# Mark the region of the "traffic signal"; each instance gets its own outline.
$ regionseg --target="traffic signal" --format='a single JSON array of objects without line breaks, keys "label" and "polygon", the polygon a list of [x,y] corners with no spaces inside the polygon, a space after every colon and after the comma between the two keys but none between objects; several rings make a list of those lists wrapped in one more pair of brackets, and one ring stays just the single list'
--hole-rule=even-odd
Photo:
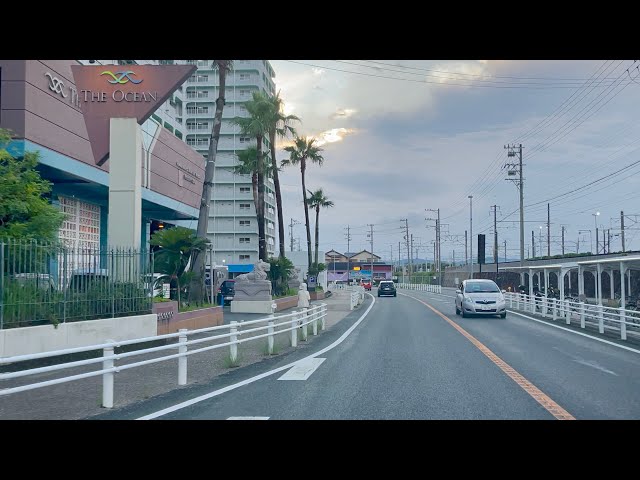
[{"label": "traffic signal", "polygon": [[483,234],[478,234],[478,263],[481,264],[485,264],[485,235]]}]

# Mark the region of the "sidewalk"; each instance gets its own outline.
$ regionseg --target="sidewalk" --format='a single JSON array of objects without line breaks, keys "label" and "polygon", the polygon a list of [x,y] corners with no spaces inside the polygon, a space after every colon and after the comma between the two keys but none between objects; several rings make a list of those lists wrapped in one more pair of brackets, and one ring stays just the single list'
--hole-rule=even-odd
[{"label": "sidewalk", "polygon": [[[102,375],[89,378],[0,397],[0,420],[9,419],[82,419],[106,412],[101,406],[102,392]],[[114,409],[156,396],[181,387],[177,386],[178,360],[174,359],[121,371],[115,375],[115,388]],[[229,347],[223,347],[188,357],[188,386],[205,381],[226,373],[232,368],[229,361]],[[329,329],[350,313],[348,292],[334,292],[332,296],[323,300],[311,302],[313,306],[320,303],[327,304],[326,328]],[[96,370],[100,364],[66,369],[58,372],[45,373],[1,382],[2,388],[34,383]],[[238,367],[256,363],[267,357],[266,338],[238,345]],[[294,350],[290,345],[290,332],[274,335],[274,354],[282,355]],[[225,325],[232,321],[247,321],[267,316],[263,314],[229,313],[225,307]],[[161,352],[141,355],[118,361],[119,365],[160,357],[176,351],[169,350]],[[315,338],[309,325],[307,342],[302,342],[303,346],[312,345]],[[293,308],[277,313],[276,317],[298,309]],[[228,341],[225,339],[208,343],[199,347]],[[318,336],[323,334],[318,323]]]}]

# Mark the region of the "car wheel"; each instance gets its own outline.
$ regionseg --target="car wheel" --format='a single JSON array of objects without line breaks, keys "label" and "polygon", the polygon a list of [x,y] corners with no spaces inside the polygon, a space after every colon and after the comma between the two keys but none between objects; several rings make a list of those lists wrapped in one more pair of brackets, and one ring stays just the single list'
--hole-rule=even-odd
[{"label": "car wheel", "polygon": [[397,297],[397,293],[394,293],[394,297]]},{"label": "car wheel", "polygon": [[461,310],[461,314],[463,318],[468,318],[468,314],[463,310]]},{"label": "car wheel", "polygon": [[506,317],[506,312],[500,315],[500,318],[505,319]]}]

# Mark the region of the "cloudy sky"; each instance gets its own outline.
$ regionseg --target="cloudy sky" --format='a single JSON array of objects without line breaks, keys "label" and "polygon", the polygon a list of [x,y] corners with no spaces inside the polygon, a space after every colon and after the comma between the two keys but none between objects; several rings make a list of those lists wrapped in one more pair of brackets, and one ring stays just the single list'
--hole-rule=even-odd
[{"label": "cloudy sky", "polygon": [[[473,195],[473,233],[486,233],[488,246],[493,244],[493,223],[490,205],[498,205],[500,259],[504,257],[504,240],[510,259],[519,256],[518,191],[502,168],[507,158],[503,145],[516,141],[523,144],[525,187],[525,255],[534,230],[537,244],[541,230],[546,253],[547,200],[551,203],[552,254],[560,252],[561,227],[565,225],[565,250],[574,251],[580,238],[580,251],[590,251],[595,228],[592,213],[599,211],[598,226],[619,234],[620,210],[627,215],[640,214],[640,118],[637,113],[640,105],[640,63],[630,60],[558,61],[425,61],[369,60],[327,61],[311,60],[289,61],[271,61],[276,73],[276,85],[286,102],[286,111],[303,119],[298,132],[318,138],[324,150],[325,165],[308,167],[307,184],[312,190],[321,186],[336,206],[320,213],[321,249],[346,251],[346,227],[350,224],[352,236],[350,251],[369,249],[368,224],[374,224],[374,252],[388,259],[398,257],[398,242],[403,240],[400,220],[406,218],[420,257],[433,257],[434,222],[425,220],[435,214],[424,209],[440,209],[443,232],[442,260],[464,259],[464,231],[469,229],[469,195]],[[292,218],[304,223],[299,169],[287,169],[281,174],[286,223]],[[640,222],[633,227],[633,217],[625,220],[627,249],[640,249]],[[303,225],[294,227],[294,236],[306,242]],[[611,250],[620,250],[620,236],[611,236]],[[591,188],[579,188],[593,181]]]}]

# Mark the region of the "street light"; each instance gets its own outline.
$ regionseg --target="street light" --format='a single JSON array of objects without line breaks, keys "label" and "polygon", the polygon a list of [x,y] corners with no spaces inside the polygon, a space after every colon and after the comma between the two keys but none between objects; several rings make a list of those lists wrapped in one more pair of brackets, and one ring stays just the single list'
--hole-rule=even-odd
[{"label": "street light", "polygon": [[539,244],[540,254],[541,258],[543,256],[542,251],[542,232],[543,226],[539,226]]}]

